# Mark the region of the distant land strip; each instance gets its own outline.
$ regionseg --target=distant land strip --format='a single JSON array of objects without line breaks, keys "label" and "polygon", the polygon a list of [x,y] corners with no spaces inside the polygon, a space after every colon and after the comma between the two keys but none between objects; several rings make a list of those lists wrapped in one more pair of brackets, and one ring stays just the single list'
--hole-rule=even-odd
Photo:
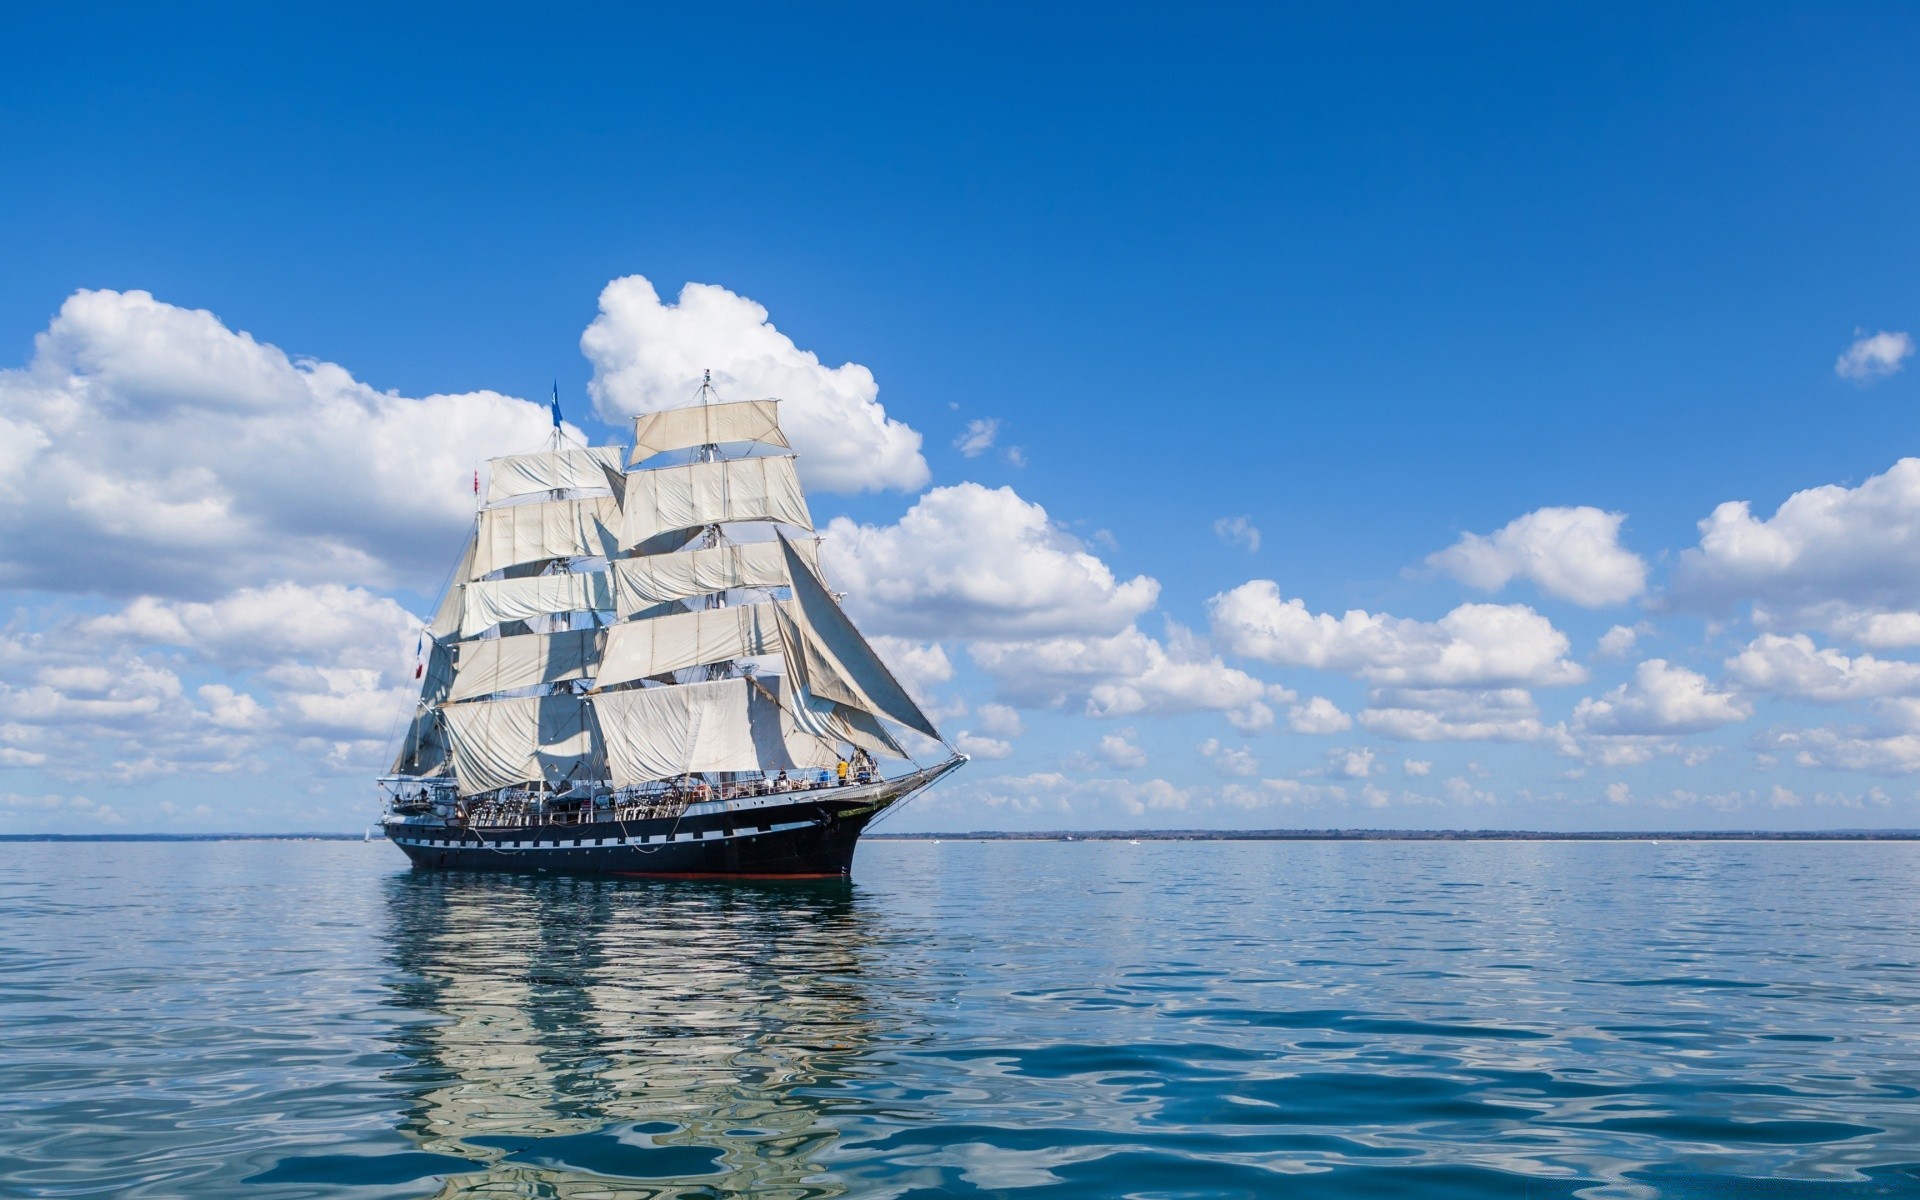
[{"label": "distant land strip", "polygon": [[1635,841],[1658,840],[1728,841],[1920,841],[1920,830],[1872,830],[1769,831],[1765,830],[1623,831],[1431,830],[1320,829],[1214,830],[1191,829],[1183,830],[1114,830],[1022,832],[982,831],[943,833],[876,832],[865,835],[867,840],[891,840],[1168,841]]},{"label": "distant land strip", "polygon": [[[1181,830],[987,831],[907,833],[878,832],[865,835],[866,840],[915,841],[1650,841],[1920,841],[1920,830],[1862,829],[1795,831],[1743,830],[1619,831],[1295,829],[1236,830],[1185,829]],[[365,833],[307,832],[303,833],[32,833],[0,834],[0,842],[211,842],[234,841],[361,841]]]}]

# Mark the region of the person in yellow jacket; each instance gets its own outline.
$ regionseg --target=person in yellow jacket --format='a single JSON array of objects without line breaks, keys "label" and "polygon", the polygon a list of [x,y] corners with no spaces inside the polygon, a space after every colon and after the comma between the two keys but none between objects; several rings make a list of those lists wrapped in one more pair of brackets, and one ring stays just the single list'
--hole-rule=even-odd
[{"label": "person in yellow jacket", "polygon": [[845,787],[848,781],[849,765],[845,759],[839,759],[837,767],[838,784]]}]

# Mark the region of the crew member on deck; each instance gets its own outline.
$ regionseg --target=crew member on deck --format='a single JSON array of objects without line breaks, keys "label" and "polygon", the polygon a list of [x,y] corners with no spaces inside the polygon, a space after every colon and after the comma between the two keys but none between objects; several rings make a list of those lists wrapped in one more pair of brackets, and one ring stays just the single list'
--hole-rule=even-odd
[{"label": "crew member on deck", "polygon": [[838,761],[837,769],[838,785],[844,787],[848,784],[849,765],[846,759],[843,758]]}]

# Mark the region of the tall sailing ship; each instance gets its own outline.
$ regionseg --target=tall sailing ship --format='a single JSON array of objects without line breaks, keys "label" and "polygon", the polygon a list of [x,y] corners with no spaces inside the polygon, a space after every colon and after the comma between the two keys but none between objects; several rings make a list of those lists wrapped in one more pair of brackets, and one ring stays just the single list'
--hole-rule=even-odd
[{"label": "tall sailing ship", "polygon": [[[422,693],[390,773],[382,777],[385,833],[418,867],[669,875],[845,876],[860,834],[873,820],[964,763],[854,625],[823,579],[811,518],[774,400],[721,402],[707,381],[694,404],[636,417],[632,450],[569,444],[557,427],[546,450],[491,459],[487,492],[465,550],[423,638]],[[902,745],[920,736],[939,748],[940,760],[924,766]]]}]

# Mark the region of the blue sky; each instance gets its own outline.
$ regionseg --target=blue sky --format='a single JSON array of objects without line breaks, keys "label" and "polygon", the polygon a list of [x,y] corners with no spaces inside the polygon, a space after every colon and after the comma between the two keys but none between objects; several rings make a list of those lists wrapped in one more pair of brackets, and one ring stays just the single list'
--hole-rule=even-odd
[{"label": "blue sky", "polygon": [[[1781,617],[1781,596],[1848,602],[1862,560],[1888,563],[1881,615],[1915,604],[1900,496],[1828,531],[1830,580],[1775,579],[1675,606],[1671,572],[1718,504],[1747,499],[1760,519],[1803,488],[1863,485],[1904,455],[1916,385],[1909,358],[1875,378],[1842,378],[1835,360],[1861,336],[1916,328],[1919,17],[1909,7],[1746,6],[1718,8],[1120,8],[579,10],[562,17],[466,7],[292,15],[250,8],[10,10],[0,21],[0,148],[11,181],[0,197],[0,363],[31,375],[35,340],[79,288],[143,293],[405,397],[492,392],[538,400],[557,377],[568,414],[603,439],[580,341],[610,280],[643,274],[669,303],[688,281],[752,298],[799,349],[872,370],[887,415],[923,435],[930,487],[1010,486],[1125,581],[1144,574],[1160,586],[1136,629],[1170,647],[1169,618],[1208,643],[1189,653],[1296,694],[1263,730],[1230,725],[1219,708],[1095,717],[1082,694],[1023,709],[1007,750],[900,820],[931,828],[1126,824],[1636,826],[1915,824],[1920,751],[1903,748],[1906,642],[1848,640],[1831,610]],[[1417,741],[1356,723],[1342,733],[1292,733],[1290,707],[1322,695],[1348,715],[1378,707],[1382,664],[1324,671],[1233,652],[1209,602],[1254,579],[1333,618],[1352,609],[1434,623],[1461,604],[1526,605],[1566,638],[1580,682],[1524,680],[1544,734]],[[94,771],[129,725],[0,774],[18,828],[70,824],[104,804],[132,827],[351,827],[363,822],[366,792],[342,738],[267,726],[247,744],[266,770],[212,773],[192,754],[140,770]],[[1428,556],[1539,510],[1584,507],[1626,516],[1615,536],[1649,567],[1644,591],[1590,608],[1521,580],[1491,592],[1422,566]],[[1638,764],[1576,745],[1575,708],[1630,683],[1648,658],[1699,674],[1725,722],[1637,735]],[[108,587],[77,545],[69,583],[15,570],[15,638],[153,603],[216,603],[125,568]],[[208,685],[284,705],[289,667],[260,685],[210,649],[135,639],[122,620],[119,646],[172,672],[202,714]],[[1846,658],[1846,679],[1814,700],[1726,664],[1768,633]],[[942,643],[954,674],[929,685],[969,728],[1008,688],[971,650],[976,635]],[[921,493],[901,488],[816,497],[816,513],[884,529]],[[19,712],[50,666],[44,646],[3,663],[22,759],[42,752]],[[343,570],[327,582],[420,606],[403,573]],[[970,419],[1000,421],[994,450],[966,458],[952,445]],[[1612,626],[1644,627],[1629,652],[1594,660],[1595,642]],[[1260,534],[1257,552],[1215,536],[1214,522],[1243,515]],[[1147,762],[1126,768],[1097,750],[1119,731]],[[1837,731],[1801,766],[1807,730]],[[1156,780],[1184,799],[1144,806]],[[306,800],[271,798],[289,776]]]}]

